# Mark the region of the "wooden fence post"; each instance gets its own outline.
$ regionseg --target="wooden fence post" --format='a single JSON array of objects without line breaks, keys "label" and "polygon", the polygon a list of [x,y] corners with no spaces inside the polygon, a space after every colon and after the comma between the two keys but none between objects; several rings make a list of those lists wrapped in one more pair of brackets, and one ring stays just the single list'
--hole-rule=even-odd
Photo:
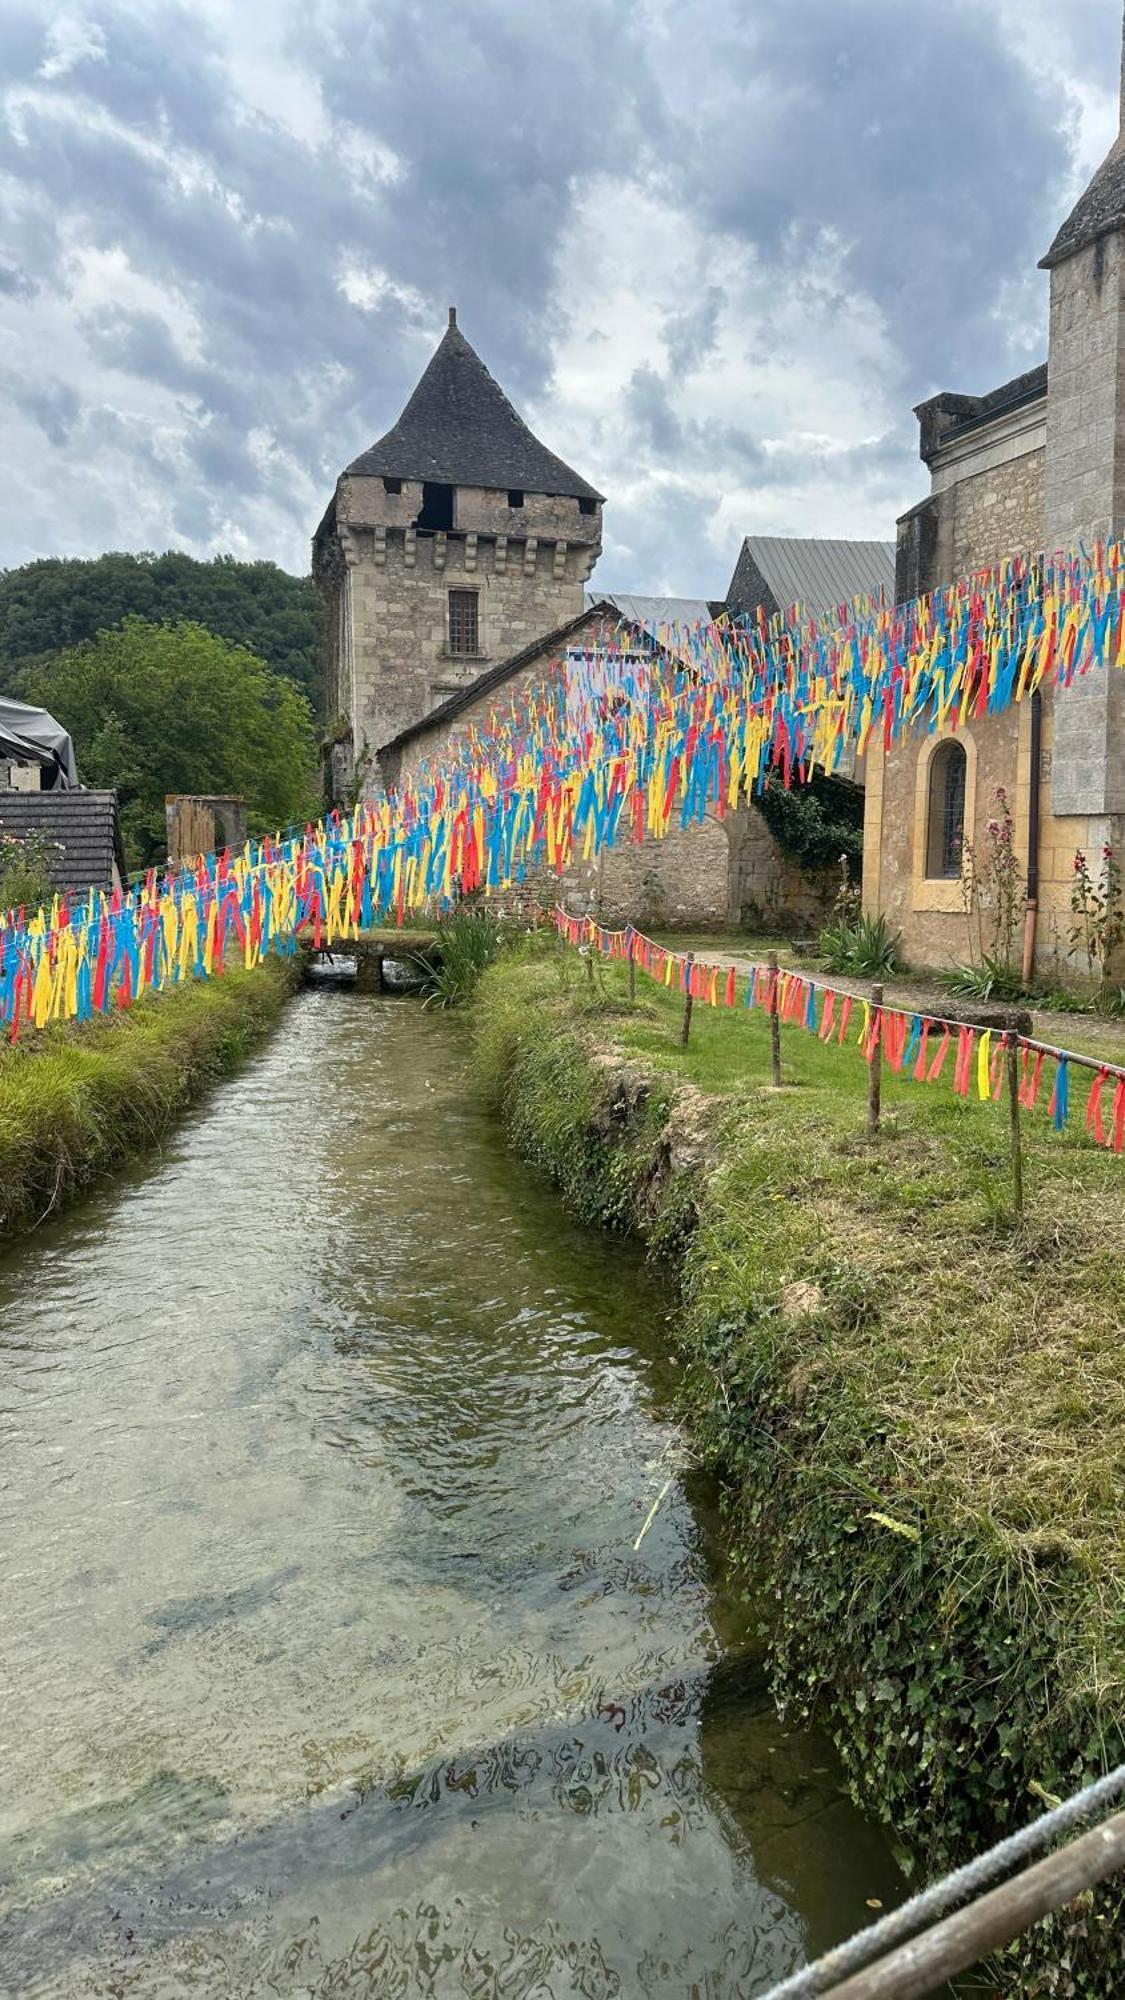
[{"label": "wooden fence post", "polygon": [[694,961],[694,954],[688,953],[686,958],[687,974],[687,990],[681,1035],[681,1042],[684,1047],[688,1046],[693,1007],[692,980]]},{"label": "wooden fence post", "polygon": [[881,982],[872,985],[870,1006],[871,1010],[870,1032],[875,1038],[874,1047],[869,1056],[869,1077],[867,1107],[867,1135],[870,1140],[878,1135],[881,1115],[882,1015],[884,991]]},{"label": "wooden fence post", "polygon": [[1014,1023],[1006,1033],[1007,1076],[1012,1164],[1012,1191],[1013,1211],[1017,1219],[1022,1217],[1024,1206],[1023,1174],[1019,1090],[1019,1036]]},{"label": "wooden fence post", "polygon": [[776,951],[771,951],[768,956],[768,990],[767,1001],[770,1023],[772,1085],[776,1089],[780,1089],[782,1084],[780,1026],[779,1005],[779,968]]},{"label": "wooden fence post", "polygon": [[636,944],[635,935],[630,925],[626,932],[628,953],[628,993],[630,1005],[634,1005],[636,1000],[636,969],[635,948]]}]

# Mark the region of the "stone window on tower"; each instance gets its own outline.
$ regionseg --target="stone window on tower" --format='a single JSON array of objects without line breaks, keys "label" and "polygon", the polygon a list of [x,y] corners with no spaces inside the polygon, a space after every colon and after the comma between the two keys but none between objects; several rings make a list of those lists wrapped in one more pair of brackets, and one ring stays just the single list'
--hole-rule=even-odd
[{"label": "stone window on tower", "polygon": [[966,798],[967,762],[965,749],[960,743],[950,740],[940,744],[930,761],[925,873],[928,879],[954,879],[961,877],[964,842]]},{"label": "stone window on tower", "polygon": [[522,489],[508,489],[508,505],[510,509],[522,509],[524,505],[524,493]]},{"label": "stone window on tower", "polygon": [[476,590],[454,589],[449,592],[449,651],[451,655],[466,657],[476,656],[480,653],[479,634],[479,594]]},{"label": "stone window on tower", "polygon": [[400,495],[402,491],[402,481],[400,477],[384,476],[383,483],[385,493],[389,495]]},{"label": "stone window on tower", "polygon": [[588,516],[594,515],[596,511],[596,503],[592,498],[580,497],[578,502],[580,514]]}]

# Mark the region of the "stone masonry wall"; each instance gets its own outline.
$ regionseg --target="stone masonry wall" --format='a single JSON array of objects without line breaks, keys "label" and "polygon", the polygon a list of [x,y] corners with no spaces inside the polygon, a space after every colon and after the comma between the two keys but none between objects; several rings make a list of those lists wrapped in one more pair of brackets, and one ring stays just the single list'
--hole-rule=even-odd
[{"label": "stone masonry wall", "polygon": [[957,577],[993,564],[1014,553],[1037,551],[1042,545],[1044,517],[1044,450],[1038,449],[998,467],[963,479],[941,496],[942,505],[952,505],[952,576]]},{"label": "stone masonry wall", "polygon": [[[1048,547],[1068,548],[1119,532],[1125,522],[1125,234],[1115,231],[1056,266],[1051,273],[1046,519]],[[1058,707],[1052,803],[1059,815],[1125,815],[1125,674],[1090,674],[1067,690]]]},{"label": "stone masonry wall", "polygon": [[[576,861],[560,876],[546,875],[522,886],[548,906],[560,900],[575,912],[594,912],[611,925],[634,921],[640,928],[723,928],[743,922],[784,929],[816,928],[836,883],[804,874],[779,846],[758,811],[752,805],[730,813],[722,820],[710,811],[701,825],[682,828],[676,823],[662,840],[648,837],[639,845],[627,840],[588,862]],[[381,774],[388,789],[403,790],[416,783],[424,763],[439,767],[454,746],[487,721],[489,714],[566,669],[546,652],[535,657],[498,687],[445,723],[418,732],[402,748],[381,760]],[[583,640],[597,644],[597,626]]]},{"label": "stone masonry wall", "polygon": [[[931,968],[966,962],[970,956],[970,932],[959,883],[926,881],[918,856],[928,788],[927,753],[934,739],[911,735],[885,756],[876,745],[869,751],[865,817],[864,904],[869,913],[883,912],[901,937],[902,956],[913,966]],[[1039,910],[1036,957],[1038,974],[1048,983],[1065,984],[1084,971],[1084,960],[1070,946],[1075,851],[1085,851],[1096,876],[1104,840],[1120,848],[1125,837],[1125,819],[1056,815],[1050,806],[1057,710],[1052,691],[1044,692],[1040,792]],[[1014,845],[1019,864],[1019,912],[1015,956],[1021,952],[1030,805],[1030,703],[1026,702],[961,734],[973,758],[965,836],[983,856],[988,847],[987,822],[996,815],[996,787],[1004,786],[1014,825]],[[986,913],[984,946],[990,946],[990,922]]]},{"label": "stone masonry wall", "polygon": [[[373,751],[419,719],[456,689],[469,684],[486,670],[582,612],[589,551],[580,547],[565,550],[560,563],[557,545],[516,544],[510,552],[495,541],[418,534],[410,545],[403,536],[388,535],[380,562],[370,532],[352,535],[356,555],[348,571],[352,651],[354,663],[353,724],[357,746],[367,743]],[[451,589],[477,590],[481,650],[471,658],[452,655],[448,642],[448,601]]]}]

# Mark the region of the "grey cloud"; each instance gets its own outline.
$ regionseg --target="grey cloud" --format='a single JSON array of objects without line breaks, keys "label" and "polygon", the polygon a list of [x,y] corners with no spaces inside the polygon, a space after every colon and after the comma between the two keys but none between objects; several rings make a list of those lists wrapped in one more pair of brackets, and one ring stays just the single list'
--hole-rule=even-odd
[{"label": "grey cloud", "polygon": [[[583,195],[598,177],[674,198],[691,226],[737,242],[773,278],[780,302],[831,333],[865,300],[882,318],[890,340],[880,384],[902,409],[894,431],[847,454],[804,443],[765,453],[737,407],[723,419],[689,420],[680,386],[712,356],[728,296],[717,274],[663,318],[660,366],[639,365],[601,427],[608,460],[652,472],[641,512],[609,503],[608,531],[631,550],[629,575],[605,575],[607,587],[721,588],[707,534],[725,479],[784,495],[814,477],[894,514],[922,491],[910,404],[935,385],[981,389],[1027,363],[1025,322],[1013,340],[998,311],[1001,299],[1043,299],[1033,265],[1057,222],[1068,155],[1065,88],[1038,86],[1001,34],[992,0],[903,7],[900,0],[708,0],[690,17],[663,0],[587,0],[580,10],[516,6],[513,0],[385,0],[370,10],[331,0],[280,0],[292,55],[318,84],[330,125],[324,144],[310,145],[236,99],[220,29],[179,0],[130,9],[88,0],[106,52],[43,82],[43,14],[27,7],[6,22],[6,76],[39,92],[50,111],[24,110],[22,143],[0,122],[0,166],[9,189],[0,277],[13,325],[48,307],[74,315],[67,260],[77,246],[119,252],[195,316],[201,351],[125,298],[82,321],[91,374],[48,388],[37,381],[37,333],[28,332],[20,406],[58,447],[25,471],[41,488],[41,516],[66,546],[65,451],[102,447],[127,520],[131,467],[167,508],[167,535],[208,546],[224,520],[242,521],[251,540],[289,522],[287,547],[263,542],[260,554],[297,562],[313,522],[294,464],[327,496],[338,468],[394,420],[419,371],[418,321],[455,299],[466,330],[517,403],[543,396],[566,303],[557,296],[557,260]],[[1117,0],[1072,0],[1059,48],[1087,82],[1116,51]],[[122,417],[93,379],[108,367],[169,399],[167,427]],[[397,158],[397,181],[364,186],[350,166],[343,123]],[[339,291],[346,265],[384,269],[402,290],[361,311]],[[782,313],[765,309],[744,332],[750,366],[773,361],[790,336]],[[252,430],[277,440],[276,459],[249,449]]]},{"label": "grey cloud", "polygon": [[1057,79],[1039,86],[1005,38],[992,10],[972,0],[931,8],[903,7],[898,0],[804,0],[783,10],[751,0],[732,0],[725,17],[738,60],[721,72],[681,172],[687,200],[722,229],[745,237],[778,267],[825,266],[825,229],[844,244],[848,289],[872,296],[908,354],[913,377],[956,376],[978,364],[1003,367],[1003,334],[991,319],[1002,285],[1032,267],[1050,237],[1069,149],[1056,124],[1063,107]]},{"label": "grey cloud", "polygon": [[639,442],[649,451],[662,458],[672,458],[681,448],[684,441],[684,428],[676,413],[668,384],[648,365],[634,370],[626,390],[625,410],[635,427]]},{"label": "grey cloud", "polygon": [[53,446],[62,446],[66,444],[79,417],[81,405],[79,397],[74,387],[50,376],[25,380],[11,379],[0,385],[12,405],[35,423]]},{"label": "grey cloud", "polygon": [[580,9],[514,7],[509,0],[432,0],[422,11],[410,0],[388,0],[378,9],[362,10],[331,0],[314,16],[322,36],[319,72],[327,100],[337,114],[391,146],[403,169],[376,229],[395,272],[430,295],[448,295],[490,333],[489,348],[512,391],[528,394],[540,386],[546,369],[543,315],[560,237],[571,215],[576,183],[600,171],[639,174],[676,135],[650,70],[638,9],[628,0],[587,0]]},{"label": "grey cloud", "polygon": [[35,283],[15,261],[9,261],[0,254],[0,294],[13,298],[29,298],[34,295],[36,288]]},{"label": "grey cloud", "polygon": [[663,332],[664,345],[670,367],[681,377],[695,369],[714,351],[724,299],[723,290],[715,283],[705,287],[699,300],[666,320]]}]

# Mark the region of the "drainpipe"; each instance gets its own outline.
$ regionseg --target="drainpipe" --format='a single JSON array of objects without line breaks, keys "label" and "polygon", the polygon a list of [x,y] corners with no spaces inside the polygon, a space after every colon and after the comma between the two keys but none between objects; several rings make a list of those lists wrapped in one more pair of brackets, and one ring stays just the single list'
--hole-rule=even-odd
[{"label": "drainpipe", "polygon": [[1028,844],[1026,906],[1021,977],[1024,988],[1030,987],[1034,975],[1039,897],[1040,809],[1042,749],[1042,694],[1037,688],[1031,696],[1031,717]]}]

